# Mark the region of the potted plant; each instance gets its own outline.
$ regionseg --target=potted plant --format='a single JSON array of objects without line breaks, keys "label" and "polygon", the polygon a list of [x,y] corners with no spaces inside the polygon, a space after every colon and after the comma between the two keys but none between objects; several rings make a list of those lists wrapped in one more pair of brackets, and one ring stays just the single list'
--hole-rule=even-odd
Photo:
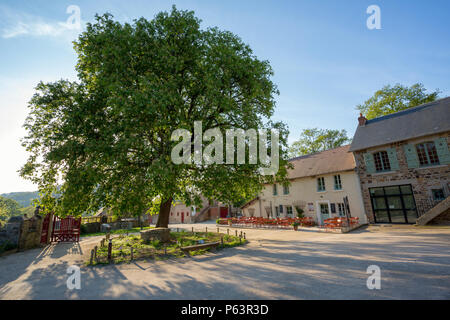
[{"label": "potted plant", "polygon": [[301,208],[297,206],[295,208],[297,212],[297,216],[298,218],[302,218],[304,217],[303,212],[304,214],[304,210]]},{"label": "potted plant", "polygon": [[293,227],[296,232],[298,230],[298,226],[301,224],[299,222],[295,222],[291,224]]}]

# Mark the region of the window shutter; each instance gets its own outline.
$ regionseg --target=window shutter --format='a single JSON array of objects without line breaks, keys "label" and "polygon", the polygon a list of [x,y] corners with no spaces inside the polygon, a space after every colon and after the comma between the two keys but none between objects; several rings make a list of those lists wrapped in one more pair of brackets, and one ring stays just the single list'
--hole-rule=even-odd
[{"label": "window shutter", "polygon": [[373,155],[370,153],[365,153],[364,155],[364,159],[366,167],[366,171],[369,173],[375,173],[375,165]]},{"label": "window shutter", "polygon": [[413,144],[409,144],[404,146],[404,152],[406,157],[407,163],[409,168],[418,168],[419,166],[419,162],[415,146]]},{"label": "window shutter", "polygon": [[399,165],[398,161],[396,148],[391,148],[387,149],[387,152],[390,164],[391,170],[395,171],[399,170]]},{"label": "window shutter", "polygon": [[331,213],[336,213],[336,207],[335,203],[331,203],[330,205],[331,211]]},{"label": "window shutter", "polygon": [[442,164],[450,164],[450,154],[447,143],[447,139],[445,138],[439,138],[434,141],[435,143],[436,150],[439,158],[439,163]]}]

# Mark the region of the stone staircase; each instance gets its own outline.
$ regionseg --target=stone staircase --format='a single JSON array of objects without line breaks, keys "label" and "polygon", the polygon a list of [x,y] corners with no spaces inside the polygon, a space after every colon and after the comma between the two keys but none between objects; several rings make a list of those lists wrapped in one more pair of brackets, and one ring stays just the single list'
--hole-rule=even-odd
[{"label": "stone staircase", "polygon": [[438,220],[442,220],[442,222],[444,222],[448,221],[448,224],[450,224],[450,196],[447,197],[447,198],[437,204],[417,219],[416,224],[416,225],[423,226],[429,223],[434,219]]},{"label": "stone staircase", "polygon": [[208,218],[207,214],[212,206],[209,205],[207,206],[197,213],[196,214],[196,215],[192,217],[192,221],[195,223],[201,222],[207,220],[208,220]]}]

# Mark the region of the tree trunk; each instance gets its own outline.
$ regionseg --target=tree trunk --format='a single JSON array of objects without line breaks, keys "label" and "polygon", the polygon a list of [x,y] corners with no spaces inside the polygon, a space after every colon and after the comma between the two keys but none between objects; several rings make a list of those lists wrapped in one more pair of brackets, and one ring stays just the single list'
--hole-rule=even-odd
[{"label": "tree trunk", "polygon": [[172,197],[170,197],[170,198],[166,200],[161,202],[158,219],[156,226],[158,228],[167,228],[169,223],[169,219],[172,202]]}]

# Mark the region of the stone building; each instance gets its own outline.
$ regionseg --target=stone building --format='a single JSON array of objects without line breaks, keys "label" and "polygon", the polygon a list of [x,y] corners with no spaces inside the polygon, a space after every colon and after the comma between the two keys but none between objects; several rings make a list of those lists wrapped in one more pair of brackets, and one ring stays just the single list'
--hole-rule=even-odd
[{"label": "stone building", "polygon": [[[174,201],[170,214],[169,219],[169,223],[194,223],[209,220],[214,220],[221,217],[224,218],[228,216],[228,206],[217,201],[209,201],[204,198],[201,207],[191,206],[186,206],[183,202],[179,201]],[[155,222],[158,219],[154,219]]]},{"label": "stone building", "polygon": [[[407,224],[415,223],[418,218],[424,215],[438,203],[447,198],[450,192],[449,188],[450,176],[450,155],[449,151],[450,135],[450,96],[443,99],[385,116],[369,120],[361,115],[358,120],[359,124],[353,139],[350,149],[354,154],[361,186],[365,210],[370,223],[400,223]],[[446,208],[441,214],[445,214]]]},{"label": "stone building", "polygon": [[[364,212],[359,181],[355,170],[356,166],[353,154],[349,152],[349,145],[296,158],[290,160],[294,168],[288,171],[288,178],[291,184],[287,186],[278,183],[273,185],[265,185],[262,192],[254,199],[242,206],[243,216],[273,218],[295,217],[300,209],[304,216],[313,218],[318,225],[323,225],[324,219],[341,216],[345,216],[348,211],[352,217],[360,217],[360,224],[366,224],[367,220]],[[344,204],[347,202],[343,199],[348,199],[348,207]]]}]

